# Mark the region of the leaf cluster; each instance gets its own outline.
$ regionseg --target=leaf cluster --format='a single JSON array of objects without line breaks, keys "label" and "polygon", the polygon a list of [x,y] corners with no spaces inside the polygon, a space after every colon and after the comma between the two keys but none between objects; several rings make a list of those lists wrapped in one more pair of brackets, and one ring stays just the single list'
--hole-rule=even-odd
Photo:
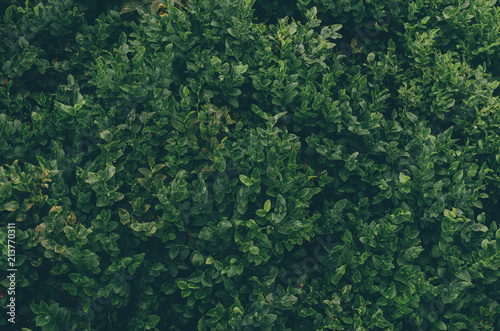
[{"label": "leaf cluster", "polygon": [[[8,268],[6,223],[16,223],[16,292],[18,323],[27,329],[58,330],[116,330],[310,330],[377,329],[398,330],[428,324],[439,330],[499,329],[499,288],[500,234],[495,217],[499,201],[500,123],[497,68],[500,12],[494,1],[430,1],[405,4],[397,2],[300,0],[296,1],[214,0],[118,2],[102,7],[70,0],[29,1],[10,1],[0,26],[0,134],[0,241],[3,247],[0,266]],[[335,239],[330,247],[317,246],[324,235]],[[5,311],[9,296],[2,295],[0,303]],[[436,301],[444,307],[440,312],[431,307]],[[10,279],[2,278],[0,284],[7,289]],[[316,258],[323,248],[328,255]],[[4,313],[0,325],[8,325]]]}]

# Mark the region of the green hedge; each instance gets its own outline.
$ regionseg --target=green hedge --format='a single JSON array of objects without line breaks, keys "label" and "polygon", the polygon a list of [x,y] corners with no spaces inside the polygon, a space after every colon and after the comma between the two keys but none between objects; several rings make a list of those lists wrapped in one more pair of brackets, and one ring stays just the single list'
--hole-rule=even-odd
[{"label": "green hedge", "polygon": [[[500,9],[495,0],[410,1],[304,0],[297,1],[217,0],[111,2],[60,0],[9,1],[4,5],[0,29],[0,232],[2,270],[13,268],[7,223],[15,223],[15,294],[9,290],[11,278],[2,277],[0,326],[17,330],[319,330],[500,330],[500,255],[500,233],[496,221],[499,201],[500,127],[499,79]],[[15,325],[9,321],[10,298],[15,297]]]}]

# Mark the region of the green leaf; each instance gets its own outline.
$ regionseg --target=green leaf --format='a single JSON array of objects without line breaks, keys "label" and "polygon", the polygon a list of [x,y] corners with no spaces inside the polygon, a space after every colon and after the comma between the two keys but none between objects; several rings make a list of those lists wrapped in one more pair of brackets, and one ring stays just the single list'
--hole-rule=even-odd
[{"label": "green leaf", "polygon": [[483,206],[481,202],[477,200],[473,200],[472,203],[472,205],[479,209],[482,209],[483,207]]},{"label": "green leaf", "polygon": [[278,194],[277,199],[277,204],[275,209],[278,213],[282,213],[286,212],[286,201],[284,197],[280,194]]},{"label": "green leaf", "polygon": [[231,222],[227,221],[221,221],[218,226],[218,229],[219,233],[223,233],[224,232],[233,226]]},{"label": "green leaf", "polygon": [[456,218],[456,211],[455,213],[456,209],[454,208],[452,208],[452,211],[445,209],[444,212],[444,216],[448,218],[452,219]]},{"label": "green leaf", "polygon": [[457,171],[453,177],[453,182],[457,183],[458,182],[462,180],[464,172],[463,170],[459,170],[458,173]]},{"label": "green leaf", "polygon": [[357,159],[356,159],[359,154],[359,152],[354,152],[354,153],[350,155],[346,161],[345,166],[349,171],[353,171],[356,167],[357,161]]},{"label": "green leaf", "polygon": [[152,177],[152,173],[149,169],[145,168],[139,168],[137,169],[145,178],[150,179]]},{"label": "green leaf", "polygon": [[296,303],[298,300],[298,298],[296,296],[292,295],[285,295],[281,300],[282,304],[289,307]]},{"label": "green leaf", "polygon": [[137,87],[135,93],[135,97],[140,98],[147,96],[148,94],[147,90],[142,87]]},{"label": "green leaf", "polygon": [[450,289],[444,288],[441,293],[441,298],[442,296],[443,301],[445,304],[450,303],[453,301],[453,298],[449,290]]},{"label": "green leaf", "polygon": [[81,275],[78,273],[71,273],[68,275],[71,280],[76,283],[81,279]]},{"label": "green leaf", "polygon": [[100,135],[102,139],[108,142],[113,138],[113,134],[108,130],[104,130],[100,132]]},{"label": "green leaf", "polygon": [[125,225],[126,224],[130,221],[130,215],[127,210],[120,208],[118,210],[121,223]]},{"label": "green leaf", "polygon": [[157,172],[166,166],[165,164],[158,164],[154,166],[152,170],[153,173],[156,173]]},{"label": "green leaf", "polygon": [[12,194],[12,182],[10,181],[6,182],[8,183],[4,183],[0,182],[0,197],[9,198]]},{"label": "green leaf", "polygon": [[45,239],[40,242],[42,246],[49,250],[54,250],[56,243],[56,241],[52,239]]},{"label": "green leaf", "polygon": [[195,292],[195,298],[199,300],[204,299],[202,298],[206,297],[207,293],[206,292],[202,290],[199,290]]},{"label": "green leaf", "polygon": [[207,227],[204,227],[200,232],[198,238],[202,239],[203,240],[210,241],[213,237],[214,232],[211,228]]},{"label": "green leaf", "polygon": [[406,112],[406,116],[412,123],[416,123],[418,120],[417,116],[414,114],[410,112]]},{"label": "green leaf", "polygon": [[255,168],[252,172],[251,177],[253,181],[258,182],[260,181],[260,172],[259,168]]},{"label": "green leaf", "polygon": [[355,283],[357,283],[361,282],[362,277],[360,272],[358,271],[357,271],[353,274],[352,278]]},{"label": "green leaf", "polygon": [[253,320],[253,316],[251,315],[246,315],[243,320],[242,323],[243,326],[248,326],[253,324],[254,323]]},{"label": "green leaf", "polygon": [[269,116],[265,113],[263,112],[261,108],[260,108],[256,105],[255,104],[251,104],[251,110],[256,114],[266,120],[268,120]]},{"label": "green leaf", "polygon": [[483,224],[477,223],[475,223],[471,225],[471,229],[472,231],[476,231],[487,232],[488,231],[488,227]]},{"label": "green leaf", "polygon": [[335,203],[334,208],[335,211],[340,212],[344,209],[347,203],[347,199],[342,199]]},{"label": "green leaf", "polygon": [[271,202],[268,198],[268,201],[267,199],[264,205],[264,208],[263,208],[266,213],[270,211],[271,206]]},{"label": "green leaf", "polygon": [[20,47],[24,50],[24,49],[28,48],[29,44],[29,43],[25,37],[23,36],[20,37],[18,42]]},{"label": "green leaf", "polygon": [[16,201],[11,201],[4,204],[3,208],[8,211],[14,211],[18,209],[19,209],[19,203]]},{"label": "green leaf", "polygon": [[438,321],[434,323],[433,326],[440,330],[447,330],[447,327],[444,322],[440,321]]},{"label": "green leaf", "polygon": [[141,7],[141,3],[136,1],[131,1],[126,3],[125,3],[120,12],[119,15],[129,12],[134,11]]},{"label": "green leaf", "polygon": [[394,282],[391,282],[391,284],[388,289],[387,289],[385,293],[383,293],[384,297],[386,297],[388,299],[393,299],[396,295],[396,287]]},{"label": "green leaf", "polygon": [[172,260],[176,258],[175,257],[179,254],[180,248],[177,246],[173,246],[175,247],[172,247],[168,250],[169,254],[169,256]]},{"label": "green leaf", "polygon": [[114,263],[112,264],[108,267],[108,270],[111,272],[115,272],[121,269],[118,268],[118,265],[115,263]]},{"label": "green leaf", "polygon": [[171,123],[173,127],[177,130],[182,133],[185,131],[185,126],[182,119],[177,114],[173,114],[171,118]]},{"label": "green leaf", "polygon": [[232,277],[238,274],[238,270],[237,266],[234,266],[230,267],[230,268],[227,273],[227,277]]},{"label": "green leaf", "polygon": [[109,205],[110,203],[110,201],[108,197],[106,196],[99,196],[96,202],[96,206],[99,207],[105,207]]},{"label": "green leaf", "polygon": [[240,174],[239,177],[240,181],[245,185],[247,186],[251,186],[252,184],[252,180],[248,177],[244,175]]},{"label": "green leaf", "polygon": [[36,326],[44,326],[48,324],[51,320],[52,319],[50,315],[38,315],[36,318]]},{"label": "green leaf", "polygon": [[199,182],[197,187],[196,192],[198,196],[201,196],[207,191],[205,182],[203,180]]},{"label": "green leaf", "polygon": [[72,116],[75,116],[76,113],[74,107],[72,106],[66,105],[59,103],[57,103],[56,106],[57,107],[61,110],[68,114]]},{"label": "green leaf", "polygon": [[179,289],[183,290],[188,289],[188,283],[184,281],[179,281],[178,280],[177,285],[179,288]]},{"label": "green leaf", "polygon": [[267,325],[272,323],[277,319],[277,315],[273,314],[267,314],[269,315],[265,315],[262,320],[263,320],[263,324]]},{"label": "green leaf", "polygon": [[337,268],[335,273],[331,278],[331,282],[336,285],[337,285],[340,280],[345,273],[345,265],[343,265],[338,268]]},{"label": "green leaf", "polygon": [[92,184],[96,183],[100,180],[99,176],[95,173],[91,172],[88,172],[88,178],[84,181],[87,183]]},{"label": "green leaf", "polygon": [[213,283],[212,282],[209,278],[203,277],[202,276],[201,281],[202,285],[208,287],[213,287]]},{"label": "green leaf", "polygon": [[120,265],[128,266],[133,260],[131,257],[125,257],[120,260]]},{"label": "green leaf", "polygon": [[[236,75],[241,75],[247,71],[248,67],[248,65],[236,65],[234,68]],[[228,30],[229,31],[230,27]]]},{"label": "green leaf", "polygon": [[199,319],[197,325],[198,331],[206,331],[207,329],[207,327],[205,321],[205,316],[201,316],[203,317]]},{"label": "green leaf", "polygon": [[410,178],[411,177],[407,176],[401,172],[399,175],[399,181],[403,184],[405,184]]},{"label": "green leaf", "polygon": [[471,277],[469,273],[465,270],[460,270],[456,273],[456,277],[467,282],[471,282]]},{"label": "green leaf", "polygon": [[120,89],[121,89],[126,92],[130,94],[134,94],[134,89],[131,85],[127,84],[122,84],[124,85],[120,85]]},{"label": "green leaf", "polygon": [[192,261],[193,265],[197,266],[202,264],[205,260],[204,256],[201,254],[197,253],[193,255]]},{"label": "green leaf", "polygon": [[112,178],[114,176],[116,168],[113,166],[111,165],[107,167],[104,172],[104,180],[108,180]]},{"label": "green leaf", "polygon": [[256,215],[260,217],[264,217],[266,216],[266,212],[262,209],[258,209],[256,212]]}]

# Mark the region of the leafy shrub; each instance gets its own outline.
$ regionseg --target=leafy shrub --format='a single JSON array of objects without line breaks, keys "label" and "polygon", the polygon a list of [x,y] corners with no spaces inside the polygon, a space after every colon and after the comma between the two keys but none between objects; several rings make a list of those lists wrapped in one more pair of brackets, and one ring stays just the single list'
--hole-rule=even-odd
[{"label": "leafy shrub", "polygon": [[[499,329],[499,232],[495,219],[498,201],[500,152],[497,56],[499,8],[494,1],[421,1],[406,3],[383,1],[217,1],[213,0],[113,2],[106,5],[65,0],[10,2],[1,22],[0,143],[0,217],[2,229],[9,223],[16,223],[16,327],[47,330],[115,329],[140,330],[312,330],[433,328],[443,330]],[[1,231],[3,269],[8,270],[7,231]],[[0,303],[5,311],[11,295],[1,291]],[[3,313],[0,324],[14,326]],[[3,277],[0,283],[9,289],[11,279]]]}]

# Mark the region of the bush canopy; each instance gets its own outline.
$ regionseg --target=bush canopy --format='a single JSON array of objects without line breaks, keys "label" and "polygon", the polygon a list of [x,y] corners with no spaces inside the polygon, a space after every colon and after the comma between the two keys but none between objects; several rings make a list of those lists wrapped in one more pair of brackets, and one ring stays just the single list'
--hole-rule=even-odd
[{"label": "bush canopy", "polygon": [[369,0],[230,0],[148,1],[9,0],[1,3],[0,40],[0,264],[7,275],[0,279],[1,328],[16,330],[419,330],[500,330],[500,231],[496,222],[500,208],[500,103],[498,89],[500,77],[500,7],[496,0],[427,0],[407,1]]}]

